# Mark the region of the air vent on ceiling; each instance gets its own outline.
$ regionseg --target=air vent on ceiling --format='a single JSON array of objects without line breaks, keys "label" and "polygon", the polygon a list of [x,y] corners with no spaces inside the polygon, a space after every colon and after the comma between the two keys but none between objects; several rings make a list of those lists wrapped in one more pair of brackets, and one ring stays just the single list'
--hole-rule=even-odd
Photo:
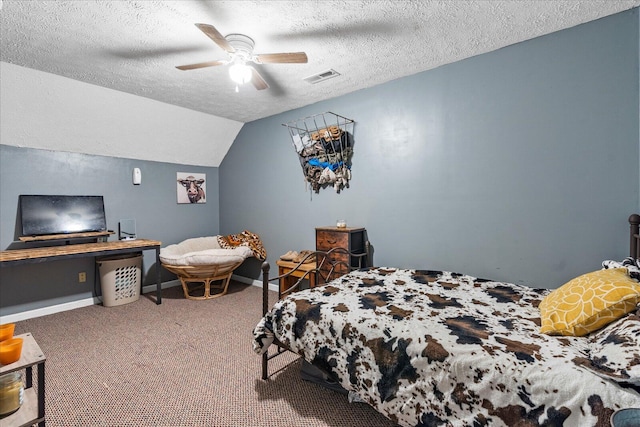
[{"label": "air vent on ceiling", "polygon": [[325,71],[302,79],[311,84],[315,84],[328,79],[339,76],[341,74],[332,69]]}]

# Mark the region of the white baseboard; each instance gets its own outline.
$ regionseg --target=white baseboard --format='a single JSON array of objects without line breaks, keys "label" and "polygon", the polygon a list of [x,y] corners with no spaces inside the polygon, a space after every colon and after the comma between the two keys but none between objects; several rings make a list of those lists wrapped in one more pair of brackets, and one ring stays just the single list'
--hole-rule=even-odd
[{"label": "white baseboard", "polygon": [[[93,305],[101,304],[101,299],[97,297],[93,297],[74,301],[26,311],[4,316],[0,316],[0,324],[11,323],[56,313],[75,309]],[[163,282],[160,287],[163,289],[181,285],[179,280],[173,280],[171,281]],[[142,290],[143,294],[154,292],[157,288],[156,284],[143,286]]]},{"label": "white baseboard", "polygon": [[[234,275],[236,274],[232,275],[232,279],[242,283],[244,283],[262,288],[263,284],[261,280],[256,280],[242,276],[236,275]],[[277,292],[278,291],[278,287],[277,285],[273,283],[269,283],[269,290]]]},{"label": "white baseboard", "polygon": [[93,305],[100,302],[99,298],[94,297],[92,298],[87,298],[66,303],[59,304],[26,311],[0,317],[0,324],[11,323],[56,313],[75,309]]},{"label": "white baseboard", "polygon": [[[167,281],[161,283],[161,289],[164,289],[177,286],[181,286],[181,282],[177,279],[175,280]],[[155,292],[157,288],[157,284],[150,284],[152,285],[147,285],[142,287],[142,293],[145,294],[151,292]]]},{"label": "white baseboard", "polygon": [[[20,321],[84,307],[94,305],[101,304],[101,299],[97,297],[92,297],[60,304],[53,305],[49,306],[8,315],[4,316],[0,316],[0,324],[20,322]],[[242,283],[248,284],[253,286],[262,287],[262,281],[249,278],[237,275],[232,275],[232,279]],[[176,286],[181,286],[180,280],[173,280],[161,283],[161,288],[164,289]],[[155,292],[157,286],[154,284],[143,286],[142,293]],[[269,290],[277,292],[279,287],[275,284],[269,283]]]}]

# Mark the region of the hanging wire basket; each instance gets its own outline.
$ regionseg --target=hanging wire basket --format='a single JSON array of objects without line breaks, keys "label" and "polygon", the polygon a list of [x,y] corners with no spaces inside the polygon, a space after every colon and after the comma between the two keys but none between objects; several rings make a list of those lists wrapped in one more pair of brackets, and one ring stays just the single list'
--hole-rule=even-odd
[{"label": "hanging wire basket", "polygon": [[351,176],[351,158],[353,154],[353,142],[354,121],[343,116],[330,112],[326,112],[302,118],[282,125],[289,129],[292,144],[298,155],[305,179],[310,185],[313,191],[318,193],[320,189],[331,186],[338,192],[348,187]]}]

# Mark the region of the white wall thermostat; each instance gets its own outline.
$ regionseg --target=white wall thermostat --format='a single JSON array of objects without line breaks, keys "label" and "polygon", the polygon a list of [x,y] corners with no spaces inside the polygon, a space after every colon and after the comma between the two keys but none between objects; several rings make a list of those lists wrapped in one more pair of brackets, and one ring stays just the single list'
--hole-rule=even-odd
[{"label": "white wall thermostat", "polygon": [[141,183],[141,171],[139,168],[135,168],[134,167],[132,176],[133,184],[136,185],[140,185]]}]

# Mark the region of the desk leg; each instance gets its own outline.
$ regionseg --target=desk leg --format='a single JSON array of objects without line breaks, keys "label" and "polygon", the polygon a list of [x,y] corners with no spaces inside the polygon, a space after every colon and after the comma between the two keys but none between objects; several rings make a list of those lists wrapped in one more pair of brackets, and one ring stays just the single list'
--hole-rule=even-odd
[{"label": "desk leg", "polygon": [[161,304],[161,295],[162,291],[161,284],[161,276],[160,255],[160,249],[158,246],[156,249],[156,276],[157,284],[156,303],[157,305]]}]

